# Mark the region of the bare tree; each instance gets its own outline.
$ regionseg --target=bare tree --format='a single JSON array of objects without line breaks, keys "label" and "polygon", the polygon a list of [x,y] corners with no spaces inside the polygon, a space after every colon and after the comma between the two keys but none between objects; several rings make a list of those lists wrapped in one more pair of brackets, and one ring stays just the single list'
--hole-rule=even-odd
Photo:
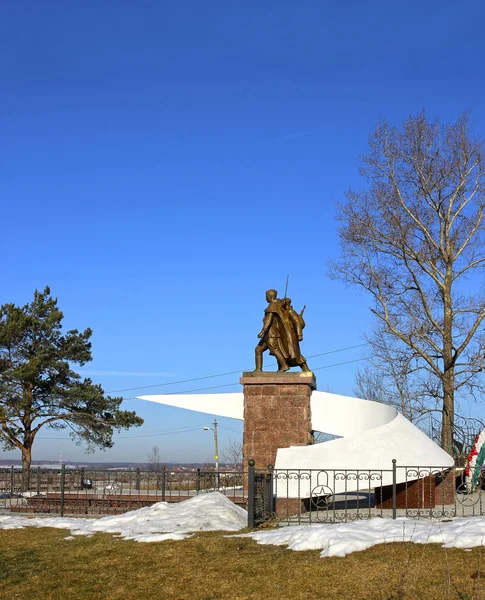
[{"label": "bare tree", "polygon": [[241,439],[234,439],[229,436],[228,441],[223,453],[224,460],[234,468],[234,470],[238,470],[242,469],[243,453],[243,445]]},{"label": "bare tree", "polygon": [[159,447],[155,445],[147,455],[147,466],[148,470],[156,475],[157,485],[159,485],[161,479],[161,475],[164,465],[161,456],[160,452]]},{"label": "bare tree", "polygon": [[372,295],[372,310],[384,334],[401,342],[408,350],[409,358],[427,373],[428,394],[435,396],[442,414],[442,447],[451,452],[456,390],[473,394],[483,385],[479,376],[484,362],[484,339],[485,297],[480,275],[485,265],[484,226],[485,207],[483,142],[474,138],[468,114],[449,125],[429,121],[423,113],[408,118],[399,129],[381,121],[370,136],[368,152],[360,159],[361,175],[367,179],[367,187],[360,191],[349,191],[338,210],[341,258],[330,266],[332,276],[362,287]]},{"label": "bare tree", "polygon": [[386,335],[381,327],[376,329],[372,335],[366,337],[368,343],[367,366],[359,370],[356,374],[355,394],[359,397],[384,403],[396,408],[408,419],[418,425],[431,412],[436,409],[436,402],[430,395],[428,389],[428,375],[426,371],[420,368],[420,363],[415,361],[409,347],[393,336]]}]

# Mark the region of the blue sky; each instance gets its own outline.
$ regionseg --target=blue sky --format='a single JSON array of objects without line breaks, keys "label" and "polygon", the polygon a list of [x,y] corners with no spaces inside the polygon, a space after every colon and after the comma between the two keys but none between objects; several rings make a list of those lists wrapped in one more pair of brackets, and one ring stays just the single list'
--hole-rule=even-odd
[{"label": "blue sky", "polygon": [[[290,294],[296,307],[307,304],[304,354],[313,355],[358,345],[370,324],[368,297],[326,277],[326,261],[338,254],[334,205],[350,186],[359,186],[356,157],[365,150],[369,132],[381,117],[396,123],[422,109],[447,121],[470,108],[478,130],[484,132],[483,99],[485,92],[483,69],[485,4],[470,0],[464,9],[455,2],[313,1],[183,2],[16,1],[0,5],[0,127],[2,141],[0,191],[3,225],[0,240],[0,302],[28,303],[35,289],[49,285],[65,315],[66,327],[93,328],[93,362],[82,370],[110,391],[166,383],[250,368],[265,303],[264,291],[271,286],[283,291],[286,275],[290,273]],[[212,417],[128,399],[124,405],[146,419],[144,427],[121,434],[113,449],[86,457],[82,448],[46,429],[36,444],[34,458],[143,461],[151,446],[158,445],[165,460],[212,460],[212,433],[202,430]],[[319,389],[352,395],[355,371],[362,361],[316,370]],[[152,388],[152,392],[178,392],[214,385],[234,384],[219,391],[238,391],[238,374],[210,380]],[[362,347],[309,360],[313,369],[361,358]],[[221,418],[221,445],[242,431],[241,423]],[[150,390],[123,391],[127,399]]]}]

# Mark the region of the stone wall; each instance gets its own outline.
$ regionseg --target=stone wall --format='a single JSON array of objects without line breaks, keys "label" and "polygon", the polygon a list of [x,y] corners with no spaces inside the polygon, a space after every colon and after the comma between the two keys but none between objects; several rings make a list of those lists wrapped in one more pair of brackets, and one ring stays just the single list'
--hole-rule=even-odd
[{"label": "stone wall", "polygon": [[242,375],[241,382],[244,387],[244,432],[243,447],[244,465],[251,458],[255,460],[255,471],[266,469],[268,465],[275,465],[277,449],[298,445],[309,445],[313,442],[310,401],[311,393],[316,387],[316,382],[312,373],[299,373],[249,372]]}]

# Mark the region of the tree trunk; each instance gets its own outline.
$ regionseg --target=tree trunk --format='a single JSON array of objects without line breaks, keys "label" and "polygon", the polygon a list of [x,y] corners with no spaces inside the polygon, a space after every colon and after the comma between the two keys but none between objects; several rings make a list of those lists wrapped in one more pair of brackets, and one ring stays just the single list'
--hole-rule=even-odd
[{"label": "tree trunk", "polygon": [[452,369],[444,374],[443,381],[443,396],[442,419],[441,445],[444,450],[450,454],[453,454],[453,439],[454,417],[454,375]]},{"label": "tree trunk", "polygon": [[451,287],[452,277],[452,264],[448,263],[445,277],[443,295],[444,312],[443,329],[443,367],[442,384],[443,396],[441,444],[443,449],[450,454],[453,454],[454,403],[454,383],[453,336],[453,325]]},{"label": "tree trunk", "polygon": [[22,492],[28,491],[30,486],[31,462],[32,458],[31,457],[31,448],[23,448],[22,451]]}]

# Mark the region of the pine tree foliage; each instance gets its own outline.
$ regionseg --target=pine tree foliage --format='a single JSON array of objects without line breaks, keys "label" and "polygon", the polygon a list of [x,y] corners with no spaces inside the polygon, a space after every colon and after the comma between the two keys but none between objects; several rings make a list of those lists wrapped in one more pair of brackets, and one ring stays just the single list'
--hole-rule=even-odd
[{"label": "pine tree foliage", "polygon": [[81,332],[77,330],[62,331],[63,314],[57,306],[57,300],[51,297],[50,290],[47,286],[43,292],[36,291],[32,303],[19,307],[12,304],[6,304],[0,307],[0,444],[6,449],[18,448],[22,453],[22,461],[24,469],[30,468],[33,446],[36,436],[43,427],[68,430],[72,438],[78,443],[85,443],[88,449],[113,447],[113,431],[142,425],[143,420],[131,411],[119,410],[123,398],[106,396],[101,386],[93,383],[89,378],[82,379],[73,369],[76,365],[81,367],[91,360],[91,328]]}]

